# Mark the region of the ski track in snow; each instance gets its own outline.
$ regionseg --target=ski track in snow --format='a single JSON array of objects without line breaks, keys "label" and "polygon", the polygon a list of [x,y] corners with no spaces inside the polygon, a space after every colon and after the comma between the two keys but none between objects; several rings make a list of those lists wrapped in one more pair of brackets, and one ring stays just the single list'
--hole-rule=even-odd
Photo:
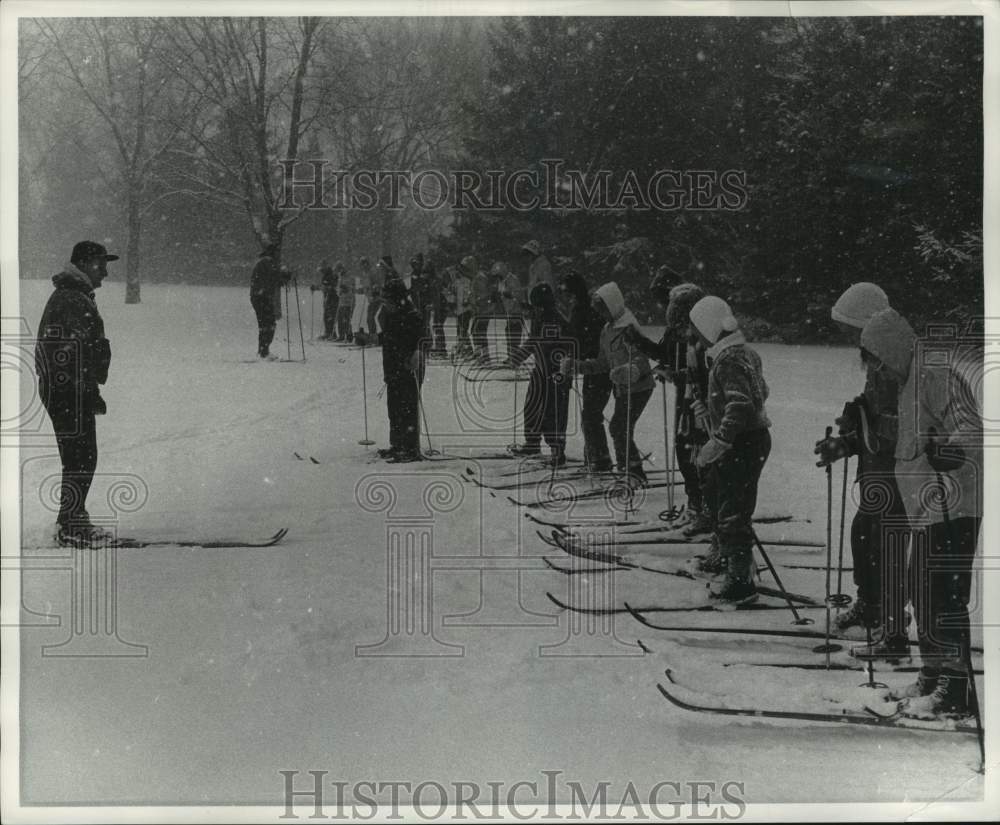
[{"label": "ski track in snow", "polygon": [[[541,770],[562,770],[575,781],[649,787],[661,780],[742,780],[748,800],[758,802],[906,801],[918,805],[947,793],[971,799],[982,793],[982,781],[966,781],[979,760],[974,742],[929,742],[917,733],[739,721],[684,713],[666,704],[654,686],[669,665],[686,684],[718,693],[732,704],[747,696],[784,706],[834,699],[854,702],[862,674],[722,666],[724,662],[823,661],[809,650],[815,641],[657,633],[625,616],[590,621],[615,630],[614,656],[548,656],[574,625],[545,598],[546,590],[568,599],[571,577],[543,568],[540,557],[560,552],[542,544],[519,508],[457,479],[471,460],[413,465],[368,464],[375,448],[362,447],[361,352],[306,342],[306,364],[238,363],[254,356],[256,329],[246,289],[143,285],[143,304],[125,307],[121,283],[107,283],[97,294],[114,355],[104,392],[110,412],[97,423],[101,457],[89,509],[102,516],[115,475],[134,474],[148,487],[148,501],[122,517],[122,534],[265,537],[284,525],[291,530],[280,546],[262,549],[156,548],[118,551],[119,636],[149,646],[149,658],[115,660],[42,658],[38,647],[65,640],[69,623],[67,571],[23,574],[24,606],[63,617],[62,627],[25,629],[21,656],[24,797],[79,803],[127,798],[160,804],[213,800],[279,804],[282,769],[327,770],[339,780],[541,780]],[[811,522],[759,527],[762,536],[825,539],[825,476],[813,464],[812,445],[864,383],[857,357],[848,349],[761,345],[775,443],[761,482],[759,511],[784,511]],[[386,513],[356,503],[357,484],[388,479],[397,492],[390,518],[433,526],[433,556],[527,557],[529,573],[440,570],[433,573],[435,631],[449,657],[358,657],[355,646],[377,644],[386,634]],[[510,442],[514,385],[496,382],[472,388],[447,365],[428,369],[423,396],[434,445],[493,452]],[[44,545],[54,515],[41,503],[37,488],[59,468],[47,420],[22,451],[22,531],[25,547]],[[692,604],[703,584],[632,570],[615,574],[626,597]],[[789,616],[778,610],[764,613],[653,614],[673,624],[789,627]],[[379,349],[366,351],[369,435],[379,447],[387,441]],[[661,405],[654,396],[637,429],[637,441],[663,467]],[[21,282],[21,310],[33,330],[50,290],[49,282]],[[823,572],[779,569],[787,589],[822,597]],[[433,480],[454,486],[448,512],[428,517],[422,493]],[[774,562],[822,563],[822,550],[770,549]],[[562,519],[602,515],[602,502],[580,502],[548,514]],[[635,518],[652,520],[666,504],[666,490],[654,490]],[[575,400],[571,402],[569,454],[582,455]],[[286,357],[285,322],[280,319],[273,351]],[[699,548],[681,545],[669,551],[681,563]],[[455,392],[476,408],[463,417],[456,412]],[[878,676],[896,687],[916,677],[889,673]],[[485,479],[504,465],[484,460],[478,470]],[[21,398],[33,394],[34,377],[24,374]],[[307,294],[302,303],[306,336],[310,314]],[[843,591],[853,593],[850,573],[843,574]],[[637,656],[640,637],[654,652]]]}]

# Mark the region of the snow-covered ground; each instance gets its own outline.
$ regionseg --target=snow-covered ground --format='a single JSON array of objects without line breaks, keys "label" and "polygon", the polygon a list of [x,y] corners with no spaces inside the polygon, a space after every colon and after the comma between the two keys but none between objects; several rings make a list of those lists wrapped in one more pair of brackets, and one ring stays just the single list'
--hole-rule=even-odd
[{"label": "snow-covered ground", "polygon": [[[288,526],[285,541],[266,549],[155,548],[117,551],[117,618],[119,639],[149,647],[145,658],[43,656],[41,648],[70,638],[70,571],[25,570],[23,585],[29,623],[45,613],[61,617],[61,627],[26,627],[21,646],[22,802],[283,804],[281,770],[326,771],[331,781],[489,782],[544,781],[541,771],[556,771],[590,789],[609,781],[615,800],[629,781],[640,790],[664,781],[742,781],[749,802],[927,802],[940,799],[978,799],[983,790],[975,738],[795,722],[772,724],[687,713],[666,703],[655,687],[670,666],[687,685],[718,691],[734,683],[761,706],[788,707],[790,698],[833,683],[853,691],[863,674],[723,667],[723,662],[824,661],[809,650],[816,641],[655,632],[627,616],[586,622],[556,610],[545,591],[567,596],[579,581],[542,567],[541,556],[551,554],[515,505],[459,480],[467,461],[391,466],[372,462],[374,449],[357,444],[364,436],[360,351],[307,341],[305,363],[255,363],[256,324],[244,289],[146,285],[140,306],[124,306],[122,285],[109,283],[97,294],[113,349],[106,417],[99,419],[100,462],[89,508],[95,517],[111,514],[108,491],[115,490],[124,535],[263,537]],[[856,354],[850,349],[760,345],[771,395],[774,447],[761,484],[759,512],[788,512],[799,521],[760,528],[766,537],[825,538],[826,479],[813,463],[812,444],[864,382]],[[513,440],[510,418],[525,384],[467,384],[450,366],[429,367],[423,394],[434,447],[451,453],[497,450]],[[40,553],[54,516],[42,501],[59,466],[49,425],[43,418],[22,449],[22,533],[27,556]],[[672,577],[628,573],[618,581],[630,600],[683,603],[699,585]],[[387,444],[380,350],[366,352],[369,433],[379,447]],[[790,628],[784,610],[757,614],[667,614],[675,624]],[[424,567],[401,574],[408,584],[400,591],[387,567],[387,540],[408,533],[424,543]],[[379,648],[386,636],[388,592],[427,598],[426,612]],[[655,395],[639,424],[637,440],[663,468],[661,400]],[[33,332],[50,287],[46,280],[21,283],[21,312]],[[823,596],[823,572],[784,569],[788,589]],[[823,553],[772,548],[772,559],[823,562]],[[652,518],[667,504],[664,490],[653,490],[636,518]],[[517,571],[478,573],[478,556],[495,557]],[[122,484],[141,490],[137,503],[121,497]],[[308,293],[302,296],[305,337],[310,337]],[[568,453],[580,457],[583,438],[573,433]],[[274,351],[287,355],[282,320]],[[33,376],[24,375],[21,398],[32,395]],[[480,473],[495,474],[501,462],[481,462]],[[898,686],[913,674],[879,675]],[[574,514],[598,513],[600,505],[580,505]],[[840,492],[840,467],[834,473],[835,502]],[[638,637],[654,651],[640,656]]]}]

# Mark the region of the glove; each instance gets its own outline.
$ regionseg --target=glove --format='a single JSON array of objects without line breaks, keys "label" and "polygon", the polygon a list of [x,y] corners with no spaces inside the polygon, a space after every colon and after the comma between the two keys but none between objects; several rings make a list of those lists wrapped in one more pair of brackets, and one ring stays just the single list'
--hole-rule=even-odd
[{"label": "glove", "polygon": [[565,376],[572,375],[574,370],[574,362],[573,358],[569,356],[565,356],[560,363],[560,374]]},{"label": "glove", "polygon": [[691,405],[691,410],[694,417],[698,420],[708,417],[708,410],[704,402],[699,399],[695,399]]},{"label": "glove", "polygon": [[867,408],[867,405],[863,396],[858,396],[853,400],[846,403],[840,416],[835,421],[838,427],[840,435],[861,431],[861,417]]},{"label": "glove", "polygon": [[813,454],[820,455],[820,460],[816,462],[816,466],[821,467],[829,466],[838,460],[851,454],[848,440],[844,437],[837,437],[829,436],[816,442]]},{"label": "glove", "polygon": [[412,355],[407,360],[407,365],[410,371],[414,372],[418,372],[421,362],[421,353],[419,349],[414,351]]},{"label": "glove", "polygon": [[626,364],[614,368],[610,370],[610,377],[615,384],[629,386],[636,382],[639,378],[640,373],[639,368],[632,364]]},{"label": "glove", "polygon": [[105,415],[107,412],[107,406],[105,401],[98,390],[95,388],[93,395],[90,399],[89,405],[92,413],[95,415]]},{"label": "glove", "polygon": [[712,436],[707,443],[699,448],[697,455],[696,462],[697,466],[703,468],[718,461],[732,446],[713,437]]},{"label": "glove", "polygon": [[668,382],[673,383],[675,376],[675,372],[668,367],[663,365],[659,365],[653,368],[653,373],[657,380],[665,383]]}]

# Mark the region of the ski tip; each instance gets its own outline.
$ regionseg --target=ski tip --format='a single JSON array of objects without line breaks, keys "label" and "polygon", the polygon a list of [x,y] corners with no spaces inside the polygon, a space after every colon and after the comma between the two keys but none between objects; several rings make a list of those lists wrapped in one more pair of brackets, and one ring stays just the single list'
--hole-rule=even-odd
[{"label": "ski tip", "polygon": [[321,463],[320,462],[312,456],[310,456],[309,459],[312,463],[317,465]]},{"label": "ski tip", "polygon": [[641,639],[636,639],[637,644],[644,653],[649,654],[653,653],[652,649],[647,646]]},{"label": "ski tip", "polygon": [[567,610],[568,606],[556,597],[550,592],[546,590],[546,596],[551,602],[562,610]]}]

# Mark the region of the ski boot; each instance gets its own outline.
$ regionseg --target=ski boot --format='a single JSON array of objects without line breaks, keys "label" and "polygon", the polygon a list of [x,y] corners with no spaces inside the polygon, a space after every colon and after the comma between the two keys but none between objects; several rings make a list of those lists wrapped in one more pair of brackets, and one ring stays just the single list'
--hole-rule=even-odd
[{"label": "ski boot", "polygon": [[56,537],[57,543],[63,547],[94,547],[106,544],[114,539],[112,533],[87,521],[57,524]]},{"label": "ski boot", "polygon": [[560,449],[552,449],[551,465],[557,469],[566,467],[567,461],[564,450]]},{"label": "ski boot", "polygon": [[376,451],[377,457],[384,459],[390,459],[396,456],[399,451],[399,447],[390,447],[388,448],[381,448]]},{"label": "ski boot", "polygon": [[759,597],[752,580],[748,578],[732,576],[728,572],[720,587],[710,590],[710,597],[715,600],[736,606],[748,605],[757,601]]},{"label": "ski boot", "polygon": [[533,456],[539,456],[542,450],[538,444],[527,444],[513,445],[508,449],[511,455],[520,457]]},{"label": "ski boot", "polygon": [[879,622],[869,622],[865,615],[873,611],[868,611],[866,603],[859,594],[849,610],[837,617],[834,625],[837,632],[842,634],[855,627],[863,629],[867,627],[873,630],[877,628],[880,624]]},{"label": "ski boot", "polygon": [[420,450],[416,449],[412,449],[410,450],[401,450],[396,453],[390,458],[388,460],[389,463],[410,463],[420,461],[424,458]]},{"label": "ski boot", "polygon": [[883,660],[891,664],[897,664],[903,659],[909,657],[909,644],[906,636],[896,635],[892,636],[885,636],[881,640],[870,645],[852,647],[849,653],[852,657],[861,661],[870,661]]},{"label": "ski boot", "polygon": [[722,554],[716,537],[713,535],[709,552],[703,557],[698,558],[696,568],[698,572],[712,576],[720,575],[726,572],[728,566],[725,558]]},{"label": "ski boot", "polygon": [[908,700],[930,695],[936,689],[940,672],[921,666],[916,682],[912,683],[901,690],[891,690],[887,697],[892,700]]},{"label": "ski boot", "polygon": [[712,520],[706,511],[702,509],[696,510],[692,508],[689,522],[682,528],[682,535],[687,538],[692,538],[701,535],[706,535],[713,532],[713,527]]}]

